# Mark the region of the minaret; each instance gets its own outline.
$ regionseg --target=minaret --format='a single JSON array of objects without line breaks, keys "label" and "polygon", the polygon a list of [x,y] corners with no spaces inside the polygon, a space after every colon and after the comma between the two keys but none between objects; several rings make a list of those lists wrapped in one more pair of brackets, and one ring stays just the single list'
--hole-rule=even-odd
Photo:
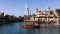
[{"label": "minaret", "polygon": [[25,3],[25,15],[27,15],[28,17],[29,13],[29,9]]},{"label": "minaret", "polygon": [[50,6],[47,7],[48,15],[50,15]]}]

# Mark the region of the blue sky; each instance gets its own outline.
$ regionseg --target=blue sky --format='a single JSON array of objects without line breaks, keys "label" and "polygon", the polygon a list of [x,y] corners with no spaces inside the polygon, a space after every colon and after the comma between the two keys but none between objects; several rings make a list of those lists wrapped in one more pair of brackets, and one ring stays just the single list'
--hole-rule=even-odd
[{"label": "blue sky", "polygon": [[53,10],[57,8],[60,8],[60,0],[0,0],[0,12],[5,12],[3,13],[8,14],[18,16],[23,16],[25,13],[24,14],[25,2],[29,8],[30,12],[30,14],[33,14],[34,13],[34,9],[37,8],[39,8],[39,10],[43,10],[47,8],[47,6],[50,6],[51,8],[51,10]]}]

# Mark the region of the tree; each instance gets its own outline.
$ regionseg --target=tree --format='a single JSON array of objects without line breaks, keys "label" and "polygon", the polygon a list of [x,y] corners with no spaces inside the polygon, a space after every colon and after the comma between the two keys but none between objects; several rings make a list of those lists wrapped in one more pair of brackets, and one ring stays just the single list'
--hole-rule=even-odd
[{"label": "tree", "polygon": [[35,17],[36,15],[35,14],[31,15]]},{"label": "tree", "polygon": [[19,21],[23,21],[23,17],[20,16],[16,19]]},{"label": "tree", "polygon": [[29,20],[30,18],[30,16],[25,15],[23,16],[24,20]]},{"label": "tree", "polygon": [[60,9],[56,9],[55,11],[56,11],[59,16],[60,16]]}]

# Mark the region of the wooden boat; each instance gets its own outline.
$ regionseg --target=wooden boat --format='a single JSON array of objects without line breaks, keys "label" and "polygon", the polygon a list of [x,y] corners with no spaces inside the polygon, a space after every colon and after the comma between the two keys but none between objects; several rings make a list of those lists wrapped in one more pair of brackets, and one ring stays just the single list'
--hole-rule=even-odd
[{"label": "wooden boat", "polygon": [[25,24],[27,25],[22,25],[21,28],[39,28],[39,26],[37,25],[29,24]]}]

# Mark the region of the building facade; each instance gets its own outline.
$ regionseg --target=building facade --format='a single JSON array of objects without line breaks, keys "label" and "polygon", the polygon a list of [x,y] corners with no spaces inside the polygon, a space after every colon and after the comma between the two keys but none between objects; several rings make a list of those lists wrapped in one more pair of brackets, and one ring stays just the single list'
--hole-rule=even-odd
[{"label": "building facade", "polygon": [[35,16],[34,17],[33,16],[31,20],[39,21],[37,20],[39,20],[43,22],[49,23],[53,23],[54,21],[54,24],[57,23],[57,17],[54,12],[55,11],[50,10],[50,7],[47,7],[47,10],[39,11],[37,7],[35,10],[35,14],[34,12]]}]

